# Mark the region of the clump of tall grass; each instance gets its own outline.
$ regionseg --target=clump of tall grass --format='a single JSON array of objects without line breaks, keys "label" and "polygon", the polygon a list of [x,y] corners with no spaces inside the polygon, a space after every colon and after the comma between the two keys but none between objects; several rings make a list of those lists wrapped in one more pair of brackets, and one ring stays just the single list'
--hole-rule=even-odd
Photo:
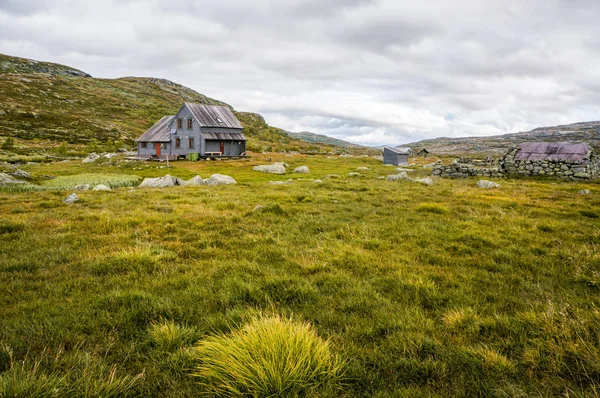
[{"label": "clump of tall grass", "polygon": [[417,206],[416,207],[416,211],[420,212],[438,214],[445,214],[449,213],[449,209],[443,206],[438,204],[428,203],[424,203]]},{"label": "clump of tall grass", "polygon": [[345,363],[332,350],[330,341],[320,338],[311,324],[277,316],[260,316],[254,317],[245,327],[228,335],[220,335],[208,337],[198,343],[195,354],[200,362],[194,375],[201,379],[201,384],[214,394],[225,396],[239,396],[270,397],[310,395],[326,389],[334,389],[341,381]]},{"label": "clump of tall grass", "polygon": [[152,340],[157,347],[165,351],[174,351],[193,341],[196,335],[196,331],[193,327],[178,325],[174,322],[170,320],[162,320],[157,322],[153,322],[149,327],[148,331]]},{"label": "clump of tall grass", "polygon": [[57,177],[54,179],[43,182],[41,186],[52,189],[71,189],[77,185],[89,184],[92,187],[102,184],[111,187],[109,188],[129,187],[137,185],[142,178],[136,175],[118,174],[77,174],[79,175],[61,176]]}]

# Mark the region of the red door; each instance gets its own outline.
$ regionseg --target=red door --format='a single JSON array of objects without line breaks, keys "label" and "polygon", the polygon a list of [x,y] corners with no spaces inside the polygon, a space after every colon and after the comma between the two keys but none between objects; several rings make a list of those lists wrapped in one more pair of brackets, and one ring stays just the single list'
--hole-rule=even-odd
[{"label": "red door", "polygon": [[161,145],[160,143],[156,143],[155,145],[156,149],[156,156],[160,157],[161,153]]},{"label": "red door", "polygon": [[224,154],[224,141],[220,141],[220,150],[221,154]]}]

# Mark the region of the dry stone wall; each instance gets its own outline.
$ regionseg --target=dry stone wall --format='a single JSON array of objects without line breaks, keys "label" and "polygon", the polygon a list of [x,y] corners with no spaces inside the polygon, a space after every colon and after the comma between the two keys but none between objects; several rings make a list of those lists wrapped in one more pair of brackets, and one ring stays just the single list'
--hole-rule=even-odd
[{"label": "dry stone wall", "polygon": [[547,160],[533,160],[520,161],[515,159],[518,148],[514,147],[505,154],[500,163],[507,174],[527,176],[553,176],[571,179],[588,179],[600,175],[600,156],[594,151],[590,151],[587,155],[585,160],[561,160],[557,161]]},{"label": "dry stone wall", "polygon": [[493,161],[478,161],[470,159],[461,158],[456,160],[451,165],[443,165],[439,161],[433,166],[432,175],[444,178],[455,178],[478,177],[500,178],[504,176],[504,171],[499,164]]}]

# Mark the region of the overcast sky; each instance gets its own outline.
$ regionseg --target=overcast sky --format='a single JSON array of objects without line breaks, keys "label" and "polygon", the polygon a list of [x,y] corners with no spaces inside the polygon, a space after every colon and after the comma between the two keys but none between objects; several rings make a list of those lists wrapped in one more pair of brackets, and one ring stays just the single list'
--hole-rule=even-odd
[{"label": "overcast sky", "polygon": [[0,0],[0,53],[71,65],[98,77],[147,76],[167,78],[232,105],[235,109],[262,113],[270,124],[292,131],[311,131],[367,145],[396,145],[426,138],[502,134],[544,126],[600,119],[600,0],[427,0],[421,1],[371,0],[143,0]]}]

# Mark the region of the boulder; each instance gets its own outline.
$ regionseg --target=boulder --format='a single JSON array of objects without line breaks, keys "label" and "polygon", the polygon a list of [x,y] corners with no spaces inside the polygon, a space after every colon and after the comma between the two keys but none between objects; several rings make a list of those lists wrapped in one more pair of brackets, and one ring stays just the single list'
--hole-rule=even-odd
[{"label": "boulder", "polygon": [[105,158],[110,159],[115,156],[117,156],[117,154],[115,153],[107,153],[102,156]]},{"label": "boulder", "polygon": [[338,178],[341,177],[337,174],[329,174],[325,177],[328,178]]},{"label": "boulder", "polygon": [[361,175],[360,173],[356,172],[352,172],[348,173],[348,176],[351,177],[360,177]]},{"label": "boulder", "polygon": [[27,183],[25,181],[17,180],[13,177],[5,173],[0,173],[0,185],[15,184],[23,184]]},{"label": "boulder", "polygon": [[78,196],[74,193],[73,193],[67,197],[63,201],[63,203],[70,204],[72,204],[80,200]]},{"label": "boulder", "polygon": [[252,170],[256,171],[274,174],[285,174],[286,172],[285,166],[281,163],[275,163],[271,165],[264,165],[254,166]]},{"label": "boulder", "polygon": [[86,158],[82,160],[82,163],[90,163],[95,161],[99,159],[100,157],[101,156],[94,152],[92,152]]},{"label": "boulder", "polygon": [[362,167],[357,167],[357,169],[355,170],[362,171],[366,171],[370,170],[370,168],[365,166],[360,166]]},{"label": "boulder", "polygon": [[320,184],[318,183],[322,183],[322,180],[318,179],[317,179],[313,182]]},{"label": "boulder", "polygon": [[144,179],[142,183],[138,186],[141,187],[160,188],[173,186],[178,185],[185,185],[185,181],[181,179],[171,176],[168,174],[163,177],[155,178],[148,178]]},{"label": "boulder", "polygon": [[212,186],[221,185],[236,184],[236,180],[230,176],[219,174],[213,174],[205,181],[207,185]]},{"label": "boulder", "polygon": [[89,190],[90,188],[90,184],[80,184],[75,186],[71,189],[81,191]]},{"label": "boulder", "polygon": [[305,174],[309,174],[310,172],[309,168],[306,166],[301,166],[294,169],[294,173]]},{"label": "boulder", "polygon": [[408,180],[412,180],[408,175],[406,172],[401,172],[398,174],[392,175],[388,175],[385,179],[388,181]]},{"label": "boulder", "polygon": [[262,210],[265,207],[262,205],[258,205],[254,207],[252,211],[254,212]]},{"label": "boulder", "polygon": [[196,175],[196,176],[184,183],[186,184],[183,185],[190,186],[195,186],[204,185],[206,184],[204,180],[198,175]]},{"label": "boulder", "polygon": [[111,191],[111,188],[103,184],[98,184],[100,185],[97,185],[91,190],[96,191]]},{"label": "boulder", "polygon": [[588,195],[592,193],[591,192],[589,189],[585,189],[578,191],[578,194],[584,195]]},{"label": "boulder", "polygon": [[432,178],[430,177],[426,177],[424,178],[415,178],[413,181],[421,184],[430,186],[434,185],[434,182]]},{"label": "boulder", "polygon": [[293,181],[269,181],[269,183],[267,184],[274,185],[282,185],[289,184]]},{"label": "boulder", "polygon": [[31,177],[30,174],[22,170],[18,169],[13,172],[9,173],[11,175],[18,178],[24,178],[28,179]]},{"label": "boulder", "polygon": [[477,187],[480,188],[487,189],[498,188],[502,187],[497,183],[492,181],[486,180],[479,180],[477,183]]},{"label": "boulder", "polygon": [[401,167],[397,168],[396,167],[396,171],[403,172],[414,172],[414,170],[413,169],[399,168]]}]

